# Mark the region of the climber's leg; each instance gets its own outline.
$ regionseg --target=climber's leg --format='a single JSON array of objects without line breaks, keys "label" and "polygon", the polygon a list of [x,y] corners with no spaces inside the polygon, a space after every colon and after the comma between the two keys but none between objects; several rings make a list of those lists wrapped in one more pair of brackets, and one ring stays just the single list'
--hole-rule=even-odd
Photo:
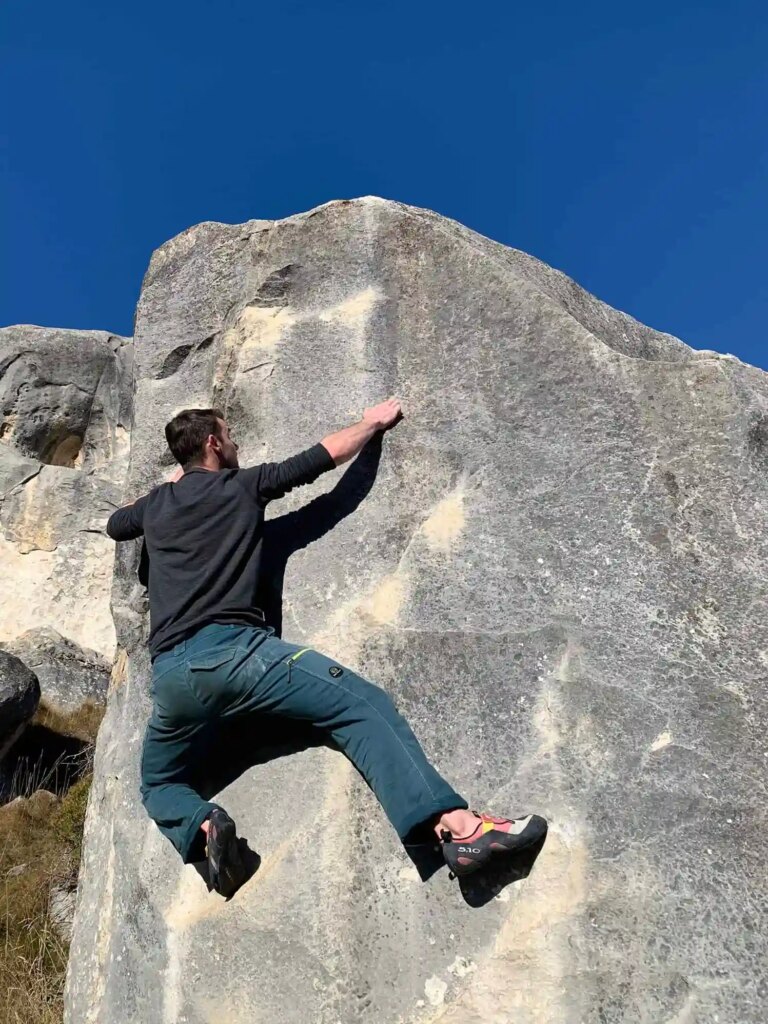
[{"label": "climber's leg", "polygon": [[145,737],[141,765],[141,797],[148,814],[179,852],[185,863],[201,859],[203,854],[203,842],[200,836],[200,825],[217,805],[204,800],[194,789],[190,778],[197,760],[196,753],[204,726],[185,725],[177,726],[159,717],[155,711],[148,725]]},{"label": "climber's leg", "polygon": [[241,661],[236,669],[237,683],[228,687],[229,692],[239,691],[239,695],[224,715],[253,711],[309,721],[329,734],[365,778],[400,837],[404,840],[418,826],[435,823],[445,812],[467,808],[467,803],[439,774],[427,759],[416,737],[387,694],[357,674],[318,652],[301,648],[274,637],[261,637],[252,657]]},{"label": "climber's leg", "polygon": [[264,676],[251,686],[248,700],[257,700],[259,711],[309,720],[316,726],[329,732],[368,782],[402,840],[407,840],[419,826],[432,825],[441,841],[444,858],[455,874],[470,874],[500,857],[513,856],[543,841],[548,826],[545,819],[532,813],[517,819],[479,815],[468,810],[466,801],[439,775],[426,758],[414,734],[384,691],[322,654],[269,637],[260,644],[259,659],[267,667]]},{"label": "climber's leg", "polygon": [[[546,834],[546,821],[533,814],[521,819],[491,818],[468,811],[466,802],[439,774],[429,762],[412,731],[384,691],[324,655],[274,637],[270,631],[247,626],[214,624],[206,627],[186,642],[180,669],[184,686],[165,687],[166,679],[175,679],[169,672],[156,687],[156,702],[163,708],[173,703],[172,751],[179,750],[179,765],[166,755],[154,777],[147,771],[150,792],[156,788],[160,799],[170,772],[169,815],[176,803],[182,805],[184,829],[176,844],[182,853],[193,840],[192,830],[202,837],[204,820],[214,806],[201,801],[188,782],[190,749],[184,749],[185,736],[180,736],[180,721],[207,721],[253,713],[303,720],[331,735],[368,782],[400,837],[406,841],[419,826],[437,827],[447,862],[458,874],[476,870],[500,853],[506,855],[532,845]],[[234,843],[234,823],[224,814],[221,823],[226,842]],[[148,748],[152,754],[163,737],[150,728]],[[156,810],[159,820],[169,829],[169,822]],[[208,832],[218,828],[214,814]]]},{"label": "climber's leg", "polygon": [[204,854],[204,837],[200,829],[201,824],[217,805],[204,800],[195,789],[196,770],[204,754],[210,724],[207,717],[187,688],[181,649],[158,657],[154,663],[152,687],[154,702],[152,714],[146,730],[141,761],[141,798],[149,816],[180,853],[185,863],[201,859]]}]

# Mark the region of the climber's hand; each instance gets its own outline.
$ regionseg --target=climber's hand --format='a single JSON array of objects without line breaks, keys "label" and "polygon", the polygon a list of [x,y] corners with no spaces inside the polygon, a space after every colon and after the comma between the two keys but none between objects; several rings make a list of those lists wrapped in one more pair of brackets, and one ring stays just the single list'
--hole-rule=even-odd
[{"label": "climber's hand", "polygon": [[397,424],[403,417],[401,405],[400,401],[393,397],[375,406],[365,409],[363,416],[364,421],[373,425],[378,429],[382,430],[386,430]]},{"label": "climber's hand", "polygon": [[387,430],[394,426],[402,416],[401,406],[399,400],[392,398],[365,410],[361,421],[322,439],[321,443],[326,449],[337,466],[356,456],[378,431]]}]

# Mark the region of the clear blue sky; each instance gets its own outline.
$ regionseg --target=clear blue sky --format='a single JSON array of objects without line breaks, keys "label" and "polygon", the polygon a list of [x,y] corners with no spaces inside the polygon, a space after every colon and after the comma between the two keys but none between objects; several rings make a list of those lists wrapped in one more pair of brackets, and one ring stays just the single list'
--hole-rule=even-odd
[{"label": "clear blue sky", "polygon": [[154,247],[202,219],[232,222],[289,215],[334,198],[375,194],[434,209],[560,268],[607,302],[698,347],[715,348],[768,368],[768,12],[761,2],[603,2],[489,3],[272,0],[269,4],[232,0],[137,0],[123,4],[5,0],[0,11],[0,84],[3,151],[0,160],[0,324],[21,322],[130,332],[140,281]]}]

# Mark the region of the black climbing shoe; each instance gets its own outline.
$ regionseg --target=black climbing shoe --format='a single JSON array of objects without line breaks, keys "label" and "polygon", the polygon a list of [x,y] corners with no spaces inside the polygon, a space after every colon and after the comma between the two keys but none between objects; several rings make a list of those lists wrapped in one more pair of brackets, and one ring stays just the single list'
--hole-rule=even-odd
[{"label": "black climbing shoe", "polygon": [[220,809],[215,809],[210,813],[206,845],[209,887],[229,899],[247,879],[247,873],[241,857],[235,823],[226,812]]},{"label": "black climbing shoe", "polygon": [[546,835],[547,823],[544,818],[534,814],[517,819],[498,818],[483,814],[477,814],[478,823],[476,829],[466,837],[456,838],[448,830],[441,833],[443,856],[452,873],[457,876],[470,874],[486,866],[500,856],[511,856],[534,845]]}]

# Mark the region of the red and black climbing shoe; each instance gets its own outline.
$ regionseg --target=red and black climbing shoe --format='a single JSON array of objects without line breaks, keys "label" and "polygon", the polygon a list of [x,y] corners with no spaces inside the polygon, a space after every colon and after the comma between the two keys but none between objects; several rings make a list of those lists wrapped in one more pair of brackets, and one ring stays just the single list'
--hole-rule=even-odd
[{"label": "red and black climbing shoe", "polygon": [[509,819],[482,814],[477,814],[478,823],[476,829],[467,836],[459,838],[446,831],[441,832],[443,856],[452,873],[457,876],[468,875],[486,866],[500,857],[515,855],[539,842],[547,833],[547,822],[543,817],[533,814],[516,819]]},{"label": "red and black climbing shoe", "polygon": [[210,813],[206,845],[206,854],[208,866],[208,878],[210,887],[229,899],[247,878],[247,873],[241,857],[235,823],[224,810],[216,808]]}]

